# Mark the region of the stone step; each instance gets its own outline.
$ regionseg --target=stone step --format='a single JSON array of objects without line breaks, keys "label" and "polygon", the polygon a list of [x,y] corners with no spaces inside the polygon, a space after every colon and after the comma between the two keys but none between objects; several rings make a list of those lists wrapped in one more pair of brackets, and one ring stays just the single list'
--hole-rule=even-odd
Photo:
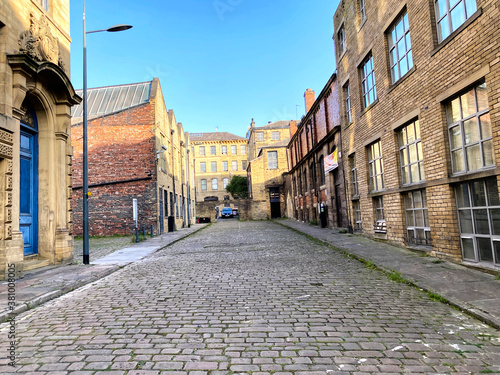
[{"label": "stone step", "polygon": [[49,261],[45,259],[31,259],[33,260],[28,260],[24,262],[23,266],[24,272],[43,267],[50,265]]}]

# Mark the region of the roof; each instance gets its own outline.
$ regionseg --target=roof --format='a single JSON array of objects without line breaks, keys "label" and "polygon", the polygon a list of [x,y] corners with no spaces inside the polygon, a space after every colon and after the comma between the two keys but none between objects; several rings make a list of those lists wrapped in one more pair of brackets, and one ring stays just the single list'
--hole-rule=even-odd
[{"label": "roof", "polygon": [[290,126],[290,121],[275,121],[277,122],[270,123],[264,126],[256,127],[253,128],[256,130],[275,129],[289,128]]},{"label": "roof", "polygon": [[209,132],[205,133],[190,133],[190,138],[192,142],[201,141],[222,141],[241,140],[245,140],[246,142],[246,138],[242,137],[226,132]]},{"label": "roof", "polygon": [[[97,117],[121,111],[141,104],[148,103],[150,99],[152,81],[138,83],[87,89],[87,108],[88,118]],[[83,117],[83,100],[79,105],[72,107],[72,115],[74,120]],[[83,90],[75,90],[79,96],[83,96]]]}]

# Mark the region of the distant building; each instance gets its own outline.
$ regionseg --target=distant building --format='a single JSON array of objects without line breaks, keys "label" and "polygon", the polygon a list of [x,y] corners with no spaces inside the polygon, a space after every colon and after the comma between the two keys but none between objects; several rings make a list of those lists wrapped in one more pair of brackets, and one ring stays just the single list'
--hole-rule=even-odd
[{"label": "distant building", "polygon": [[[88,89],[88,129],[89,191],[91,195],[89,199],[89,231],[91,235],[133,234],[135,226],[133,215],[133,199],[137,199],[139,228],[145,227],[148,232],[153,228],[154,234],[168,231],[168,216],[172,217],[177,228],[184,227],[194,223],[195,212],[194,199],[194,171],[193,156],[190,150],[189,134],[184,132],[182,124],[176,122],[173,110],[167,110],[165,104],[159,80],[157,78],[148,82]],[[82,234],[82,105],[73,108],[72,144],[74,149],[73,161],[74,193],[73,205],[75,228],[75,234]]]},{"label": "distant building", "polygon": [[266,209],[266,218],[277,218],[285,216],[286,209],[285,190],[285,176],[289,169],[289,164],[287,152],[287,148],[290,138],[290,128],[296,129],[296,121],[279,121],[262,126],[256,128],[253,119],[247,133],[249,154],[248,180],[249,182],[249,198],[255,201],[264,201],[269,202],[265,205]]},{"label": "distant building", "polygon": [[344,0],[334,13],[334,23],[339,89],[341,93],[342,158],[347,174],[350,218],[356,230],[368,236],[383,239],[437,256],[469,265],[496,270],[500,269],[500,45],[500,8],[497,0],[462,0],[452,1]]},{"label": "distant building", "polygon": [[295,133],[289,143],[290,163],[290,170],[289,174],[291,178],[289,191],[292,210],[291,217],[301,221],[321,223],[322,212],[324,216],[322,225],[330,227],[348,227],[350,224],[348,219],[343,165],[340,161],[343,156],[340,151],[342,146],[336,74],[333,74],[328,81],[316,100],[314,91],[307,89],[304,95],[307,113],[298,125]]},{"label": "distant building", "polygon": [[69,0],[62,0],[46,2],[30,0],[2,0],[0,9],[0,279],[22,276],[24,271],[52,264],[70,263],[73,259],[73,248],[71,202],[71,145],[70,108],[81,101],[70,83],[70,27]]},{"label": "distant building", "polygon": [[230,194],[225,191],[233,175],[246,176],[246,172],[248,160],[247,139],[227,132],[209,132],[207,133],[191,133],[190,136],[195,163],[196,202],[204,202],[206,199],[223,201]]}]

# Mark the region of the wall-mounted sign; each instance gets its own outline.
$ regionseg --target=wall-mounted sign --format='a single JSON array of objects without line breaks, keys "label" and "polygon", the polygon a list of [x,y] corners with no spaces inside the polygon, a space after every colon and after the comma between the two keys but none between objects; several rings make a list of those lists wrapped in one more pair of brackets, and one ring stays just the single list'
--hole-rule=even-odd
[{"label": "wall-mounted sign", "polygon": [[338,167],[338,153],[337,148],[333,153],[326,156],[324,160],[324,167],[325,173],[327,173],[333,170]]}]

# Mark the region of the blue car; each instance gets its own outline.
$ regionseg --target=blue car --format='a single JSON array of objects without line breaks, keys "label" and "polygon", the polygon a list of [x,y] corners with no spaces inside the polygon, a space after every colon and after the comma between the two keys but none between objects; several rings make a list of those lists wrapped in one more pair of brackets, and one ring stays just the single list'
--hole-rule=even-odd
[{"label": "blue car", "polygon": [[223,218],[229,218],[233,217],[233,210],[229,207],[225,207],[222,209],[221,216]]}]

